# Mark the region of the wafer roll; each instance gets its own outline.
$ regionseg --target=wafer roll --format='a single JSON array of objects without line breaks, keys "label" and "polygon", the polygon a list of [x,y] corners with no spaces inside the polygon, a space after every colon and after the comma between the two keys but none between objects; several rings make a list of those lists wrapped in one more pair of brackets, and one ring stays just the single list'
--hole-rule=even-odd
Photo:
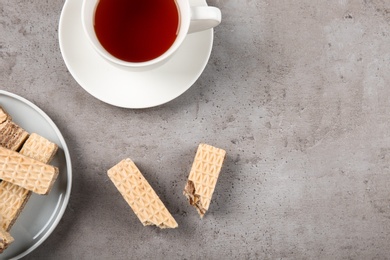
[{"label": "wafer roll", "polygon": [[45,163],[46,163],[50,162],[57,151],[58,147],[57,144],[51,142],[45,138],[35,133],[32,133],[27,140],[20,151],[20,155],[21,154],[39,161]]},{"label": "wafer roll", "polygon": [[25,189],[19,186],[6,181],[0,182],[0,212],[3,216],[3,218],[0,222],[1,226],[4,230],[9,231],[16,220],[31,194],[31,191]]},{"label": "wafer roll", "polygon": [[166,208],[153,189],[133,162],[129,159],[125,159],[107,171],[109,177],[121,194],[125,200],[130,206],[144,226],[149,225],[155,225],[161,228],[176,228],[178,224]]},{"label": "wafer roll", "polygon": [[8,149],[0,147],[0,179],[7,181],[39,194],[46,194],[51,190],[52,186],[58,175],[58,168],[38,161],[34,159],[30,158]]},{"label": "wafer roll", "polygon": [[[0,184],[0,212],[3,216],[3,221],[0,221],[1,226],[7,231],[9,231],[24,207],[28,200],[32,192],[21,187],[5,181]],[[51,161],[58,149],[58,146],[45,138],[33,132],[29,137],[23,146],[19,153],[44,163],[48,163]]]},{"label": "wafer roll", "polygon": [[226,153],[224,150],[205,144],[200,144],[197,150],[187,183],[184,189],[183,193],[187,198],[190,204],[196,208],[202,219],[204,215],[209,208],[214,190],[219,176]]},{"label": "wafer roll", "polygon": [[2,228],[0,226],[0,253],[2,253],[14,240],[12,236]]},{"label": "wafer roll", "polygon": [[29,136],[28,132],[27,132],[22,128],[13,122],[14,121],[7,120],[0,124],[0,146],[7,148],[14,151],[18,151]]}]

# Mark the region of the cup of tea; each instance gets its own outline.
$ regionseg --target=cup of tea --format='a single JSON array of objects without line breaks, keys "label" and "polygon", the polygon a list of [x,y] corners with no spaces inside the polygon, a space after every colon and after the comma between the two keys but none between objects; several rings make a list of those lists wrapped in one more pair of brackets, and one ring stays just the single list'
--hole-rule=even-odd
[{"label": "cup of tea", "polygon": [[203,6],[190,6],[189,0],[83,0],[82,9],[82,25],[87,37],[94,48],[99,54],[107,60],[117,65],[133,68],[152,68],[167,61],[178,49],[183,42],[187,34],[209,29],[218,25],[221,21],[221,13],[219,9],[215,7]]}]

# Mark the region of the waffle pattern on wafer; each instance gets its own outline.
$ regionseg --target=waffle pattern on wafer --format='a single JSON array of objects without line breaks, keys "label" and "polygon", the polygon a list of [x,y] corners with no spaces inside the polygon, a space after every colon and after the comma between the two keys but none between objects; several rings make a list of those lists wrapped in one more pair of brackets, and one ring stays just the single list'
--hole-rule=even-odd
[{"label": "waffle pattern on wafer", "polygon": [[189,176],[188,180],[183,193],[188,199],[190,204],[197,208],[196,209],[202,218],[209,208],[214,190],[219,176],[226,153],[224,150],[205,144],[200,144],[197,150],[195,157]]},{"label": "waffle pattern on wafer", "polygon": [[39,194],[47,194],[50,190],[52,186],[58,175],[58,168],[38,161],[34,159],[30,158],[8,149],[0,147],[0,179],[7,181]]},{"label": "waffle pattern on wafer", "polygon": [[30,135],[25,130],[13,122],[14,121],[7,120],[6,121],[0,124],[0,146],[16,151],[19,150],[28,137]]},{"label": "waffle pattern on wafer", "polygon": [[[8,232],[12,226],[21,212],[28,200],[32,192],[28,190],[21,187],[5,181],[0,183],[0,212],[3,216],[3,221],[0,221],[2,227]],[[34,133],[29,136],[19,153],[44,163],[49,163],[52,159],[59,147],[45,138]]]},{"label": "waffle pattern on wafer", "polygon": [[2,253],[14,240],[12,236],[10,234],[0,227],[0,253]]},{"label": "waffle pattern on wafer", "polygon": [[58,148],[56,144],[51,142],[45,138],[35,133],[32,133],[24,144],[21,150],[20,149],[20,154],[24,155],[31,158],[35,159],[41,162],[46,163],[50,162],[55,154]]},{"label": "waffle pattern on wafer", "polygon": [[153,189],[133,162],[129,159],[124,159],[112,168],[108,170],[108,175],[125,200],[130,206],[144,226],[149,225],[155,225],[161,228],[175,228],[178,226],[175,220],[166,208]]},{"label": "waffle pattern on wafer", "polygon": [[2,214],[3,218],[1,222],[1,226],[4,230],[9,231],[13,224],[16,220],[21,210],[24,206],[31,194],[31,192],[17,185],[15,185],[6,181],[0,182],[0,213]]}]

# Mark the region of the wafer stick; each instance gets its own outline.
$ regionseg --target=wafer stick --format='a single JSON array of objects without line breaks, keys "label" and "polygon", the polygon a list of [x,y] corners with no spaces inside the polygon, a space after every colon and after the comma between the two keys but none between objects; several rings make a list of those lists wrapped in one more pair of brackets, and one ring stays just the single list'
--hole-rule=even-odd
[{"label": "wafer stick", "polygon": [[109,177],[121,194],[125,200],[130,206],[141,222],[144,226],[149,225],[155,225],[161,228],[176,228],[178,224],[166,208],[158,196],[131,159],[125,159],[107,171]]},{"label": "wafer stick", "polygon": [[0,146],[16,151],[19,150],[28,137],[30,135],[25,130],[16,124],[12,121],[8,120],[5,120],[4,122],[0,124]]},{"label": "wafer stick", "polygon": [[[0,253],[2,253],[14,240],[7,231],[9,231],[13,224],[16,220],[31,194],[31,191],[19,186],[6,181],[0,181]],[[12,119],[10,115],[0,106],[0,145],[8,148],[12,150],[19,150],[28,137],[28,133],[23,129],[11,121]],[[37,142],[43,142],[42,140],[33,136],[30,141],[26,146],[25,153],[37,160],[41,160],[45,163],[49,162],[57,150],[57,146],[44,142],[44,145],[37,145]],[[43,155],[38,152],[34,154],[29,153],[29,148],[33,148],[44,151]],[[50,148],[44,149],[46,144]],[[53,154],[50,154],[50,149],[52,149]]]},{"label": "wafer stick", "polygon": [[39,194],[47,194],[50,190],[52,186],[58,175],[58,168],[38,161],[34,159],[30,158],[8,149],[0,147],[0,178],[4,180],[32,191]]},{"label": "wafer stick", "polygon": [[[21,212],[28,200],[32,192],[19,186],[5,181],[0,183],[0,212],[3,216],[3,220],[0,221],[0,225],[7,231],[9,231]],[[51,161],[58,149],[58,146],[41,136],[35,133],[32,133],[24,144],[20,152],[20,154],[24,155],[37,160],[44,163],[48,163]]]},{"label": "wafer stick", "polygon": [[48,163],[50,162],[57,151],[58,147],[56,144],[51,142],[45,138],[35,133],[32,133],[25,143],[20,151],[20,154],[34,159],[44,163]]},{"label": "wafer stick", "polygon": [[0,226],[0,253],[2,253],[14,240],[12,236],[2,228]]},{"label": "wafer stick", "polygon": [[22,209],[23,209],[31,194],[31,191],[25,189],[19,186],[6,181],[0,182],[0,212],[3,216],[2,222],[0,220],[1,226],[4,230],[9,231],[19,215]]},{"label": "wafer stick", "polygon": [[183,193],[187,198],[190,204],[196,208],[202,219],[204,215],[209,208],[214,190],[221,170],[224,158],[226,154],[224,150],[205,144],[200,144],[197,150],[187,183],[184,189]]}]

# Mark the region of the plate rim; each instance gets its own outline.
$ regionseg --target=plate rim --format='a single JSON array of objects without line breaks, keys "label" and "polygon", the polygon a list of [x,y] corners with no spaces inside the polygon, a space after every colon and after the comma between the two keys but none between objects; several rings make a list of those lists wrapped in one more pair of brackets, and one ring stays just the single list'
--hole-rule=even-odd
[{"label": "plate rim", "polygon": [[29,254],[41,245],[53,232],[58,225],[64,214],[68,204],[70,197],[72,186],[72,166],[70,154],[69,149],[63,136],[61,132],[57,126],[54,122],[43,110],[33,103],[25,98],[16,94],[4,90],[0,90],[0,95],[8,96],[9,97],[22,102],[37,112],[43,117],[52,128],[60,141],[64,155],[66,163],[67,171],[66,173],[67,177],[67,185],[62,204],[58,211],[57,217],[53,220],[52,224],[42,236],[30,247],[17,255],[12,257],[11,259],[19,259]]}]

